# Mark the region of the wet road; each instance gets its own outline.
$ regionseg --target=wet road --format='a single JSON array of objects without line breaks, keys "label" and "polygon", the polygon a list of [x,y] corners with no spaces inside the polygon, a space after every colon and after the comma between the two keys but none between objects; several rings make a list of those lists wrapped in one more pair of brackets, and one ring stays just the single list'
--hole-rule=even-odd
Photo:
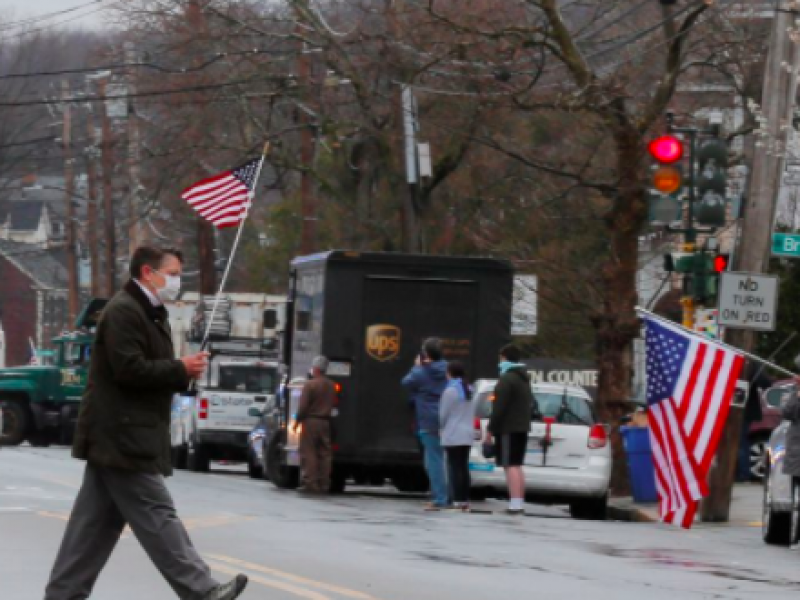
[{"label": "wet road", "polygon": [[[242,570],[252,581],[242,598],[254,600],[477,600],[508,598],[674,600],[701,598],[791,598],[800,593],[800,554],[763,545],[758,528],[744,524],[708,526],[685,532],[659,525],[573,521],[562,508],[528,506],[529,516],[522,518],[491,514],[427,513],[421,510],[421,498],[393,493],[393,488],[359,489],[337,498],[315,499],[276,490],[270,483],[248,479],[241,467],[215,466],[210,474],[180,473],[168,483],[194,542],[221,581]],[[0,599],[39,600],[81,478],[83,464],[70,459],[65,449],[0,448]],[[160,600],[174,597],[133,537],[127,532],[100,578],[93,598],[97,600]],[[491,500],[483,508],[500,512],[504,504]]]}]

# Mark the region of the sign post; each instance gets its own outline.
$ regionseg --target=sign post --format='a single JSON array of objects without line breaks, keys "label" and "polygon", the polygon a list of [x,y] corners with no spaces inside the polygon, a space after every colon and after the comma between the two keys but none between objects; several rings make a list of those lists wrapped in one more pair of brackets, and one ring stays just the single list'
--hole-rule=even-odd
[{"label": "sign post", "polygon": [[776,326],[777,306],[777,300],[779,285],[778,277],[759,274],[727,272],[723,272],[720,276],[718,318],[718,325],[722,327],[760,331],[774,331]]}]

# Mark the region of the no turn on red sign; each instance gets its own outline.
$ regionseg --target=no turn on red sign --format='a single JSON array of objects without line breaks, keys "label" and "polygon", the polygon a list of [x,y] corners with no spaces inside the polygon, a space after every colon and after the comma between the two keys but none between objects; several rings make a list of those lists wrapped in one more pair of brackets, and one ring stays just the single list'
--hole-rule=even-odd
[{"label": "no turn on red sign", "polygon": [[777,313],[778,277],[760,274],[723,272],[720,277],[718,315],[718,324],[723,327],[764,331],[775,331]]}]

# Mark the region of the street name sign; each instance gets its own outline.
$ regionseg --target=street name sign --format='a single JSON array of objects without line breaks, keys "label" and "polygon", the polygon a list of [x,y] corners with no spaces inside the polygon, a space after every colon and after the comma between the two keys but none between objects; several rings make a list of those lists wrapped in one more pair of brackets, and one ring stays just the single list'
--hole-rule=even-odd
[{"label": "street name sign", "polygon": [[772,238],[772,255],[774,256],[800,258],[800,235],[796,234],[777,233],[773,233]]},{"label": "street name sign", "polygon": [[774,331],[776,326],[778,285],[778,277],[759,274],[724,272],[720,275],[718,318],[718,325],[724,327],[762,331]]}]

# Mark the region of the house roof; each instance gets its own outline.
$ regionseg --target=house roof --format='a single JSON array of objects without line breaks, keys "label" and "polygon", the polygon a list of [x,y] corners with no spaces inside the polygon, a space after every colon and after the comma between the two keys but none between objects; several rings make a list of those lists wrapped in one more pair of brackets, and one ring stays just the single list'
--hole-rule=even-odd
[{"label": "house roof", "polygon": [[0,256],[8,260],[40,287],[50,289],[66,290],[68,286],[67,270],[65,266],[57,257],[63,253],[48,249],[42,249],[34,245],[15,242],[0,239]]}]

